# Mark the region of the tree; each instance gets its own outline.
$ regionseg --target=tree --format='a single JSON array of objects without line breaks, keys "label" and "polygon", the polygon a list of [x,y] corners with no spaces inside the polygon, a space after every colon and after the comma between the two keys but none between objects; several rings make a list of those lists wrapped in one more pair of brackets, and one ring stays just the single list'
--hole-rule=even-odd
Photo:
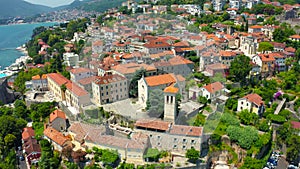
[{"label": "tree", "polygon": [[225,83],[226,82],[226,78],[224,77],[223,73],[219,72],[217,73],[212,77],[211,82],[218,82]]},{"label": "tree", "polygon": [[255,125],[257,122],[259,118],[259,116],[257,114],[253,113],[251,113],[247,110],[243,110],[239,113],[239,117],[241,121],[241,123],[242,123],[246,125]]},{"label": "tree", "polygon": [[154,89],[149,92],[149,96],[147,102],[147,108],[150,115],[156,117],[160,117],[164,112],[164,94],[162,90],[158,89]]},{"label": "tree", "polygon": [[295,53],[295,56],[298,62],[300,61],[300,48],[298,48]]},{"label": "tree", "polygon": [[185,155],[187,159],[188,157],[189,161],[194,163],[199,159],[200,153],[200,152],[193,147],[192,148],[187,150]]},{"label": "tree", "polygon": [[208,102],[207,98],[203,96],[199,96],[198,98],[198,102],[202,104],[206,105]]},{"label": "tree", "polygon": [[259,45],[258,51],[263,53],[267,51],[273,51],[274,49],[274,47],[271,43],[267,42],[260,42]]},{"label": "tree", "polygon": [[141,70],[137,70],[134,75],[130,83],[129,88],[129,93],[131,97],[137,97],[138,91],[138,80],[139,80],[144,76],[146,75],[146,70],[144,69],[139,69]]},{"label": "tree", "polygon": [[236,82],[240,82],[242,84],[240,85],[245,85],[247,81],[246,79],[249,74],[249,73],[252,68],[250,64],[250,58],[244,55],[239,55],[231,62],[230,71],[230,76],[232,76],[234,81]]},{"label": "tree", "polygon": [[193,124],[195,126],[203,126],[205,123],[206,116],[201,113],[198,113],[195,120]]}]

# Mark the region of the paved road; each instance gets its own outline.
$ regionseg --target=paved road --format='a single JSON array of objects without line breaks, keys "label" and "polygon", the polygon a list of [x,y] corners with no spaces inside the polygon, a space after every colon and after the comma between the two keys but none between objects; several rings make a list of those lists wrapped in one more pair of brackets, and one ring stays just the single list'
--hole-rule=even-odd
[{"label": "paved road", "polygon": [[21,169],[27,169],[26,159],[25,161],[25,158],[22,162],[19,157],[24,154],[22,154],[22,151],[21,151],[17,151],[17,156],[18,168]]}]

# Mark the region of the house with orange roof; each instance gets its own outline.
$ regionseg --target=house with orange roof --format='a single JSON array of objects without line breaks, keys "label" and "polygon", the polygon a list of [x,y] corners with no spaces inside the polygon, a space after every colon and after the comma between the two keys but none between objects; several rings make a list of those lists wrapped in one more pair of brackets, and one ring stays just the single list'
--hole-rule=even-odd
[{"label": "house with orange roof", "polygon": [[51,127],[47,126],[46,127],[43,132],[44,136],[44,138],[50,142],[53,145],[54,149],[61,152],[63,149],[68,147],[72,148],[72,145],[71,138],[66,136],[62,133],[58,131]]},{"label": "house with orange roof", "polygon": [[228,51],[222,50],[219,52],[220,56],[220,62],[223,64],[228,65],[226,66],[230,67],[232,61],[236,58],[237,55],[238,54],[232,51]]},{"label": "house with orange roof", "polygon": [[171,50],[172,45],[170,44],[165,40],[160,40],[154,39],[156,40],[152,40],[143,45],[144,47],[144,52],[148,54],[154,54],[162,52],[167,50]]},{"label": "house with orange roof", "polygon": [[183,57],[179,56],[175,56],[166,61],[161,61],[155,62],[154,61],[153,66],[157,68],[158,72],[158,74],[173,73],[177,75],[181,75],[185,77],[191,74],[194,68],[194,63],[191,61]]},{"label": "house with orange roof", "polygon": [[223,92],[225,88],[223,84],[219,82],[215,82],[204,86],[200,88],[200,96],[204,97],[208,100],[214,100],[218,97],[222,95],[225,92]]},{"label": "house with orange roof", "polygon": [[274,68],[275,70],[273,71],[277,71],[279,72],[284,71],[286,70],[286,66],[285,61],[286,58],[282,52],[272,52],[274,53],[269,53],[268,55],[275,58]]},{"label": "house with orange roof", "polygon": [[296,41],[299,42],[300,40],[300,35],[296,35],[298,34],[294,35],[293,35],[288,38],[292,41]]},{"label": "house with orange roof", "polygon": [[101,105],[118,101],[126,99],[129,97],[128,88],[129,86],[127,78],[125,76],[115,73],[108,72],[103,76],[99,76],[92,82],[92,86],[93,100],[97,105]]},{"label": "house with orange roof", "polygon": [[252,25],[254,26],[250,26],[248,29],[248,33],[257,33],[262,31],[263,26],[259,25]]},{"label": "house with orange roof", "polygon": [[261,73],[263,76],[267,76],[271,74],[273,74],[274,70],[275,61],[276,61],[273,55],[263,54],[257,54],[259,55],[255,55],[252,59],[252,63],[253,62],[261,67]]},{"label": "house with orange roof", "polygon": [[225,77],[229,75],[229,66],[226,65],[221,63],[215,63],[207,65],[205,67],[205,74],[206,72],[208,76],[214,76],[218,73],[220,73]]},{"label": "house with orange roof", "polygon": [[48,90],[48,83],[46,74],[42,74],[41,76],[39,75],[32,76],[32,81],[31,79],[33,90],[37,90],[42,91]]},{"label": "house with orange roof", "polygon": [[237,111],[239,112],[243,110],[249,110],[247,111],[255,113],[261,116],[265,109],[264,107],[264,103],[261,96],[257,95],[259,94],[252,93],[247,95],[242,98],[238,99],[238,104]]},{"label": "house with orange roof", "polygon": [[32,127],[27,127],[23,129],[22,136],[22,143],[23,151],[25,152],[26,158],[25,156],[27,163],[28,161],[29,166],[33,165],[37,165],[40,159],[41,155],[41,147],[38,143],[38,142],[35,138],[35,133]]},{"label": "house with orange roof", "polygon": [[214,64],[214,63],[218,63],[220,62],[219,58],[220,60],[219,56],[220,57],[219,53],[218,53],[214,51],[206,51],[208,52],[204,52],[200,53],[199,69],[200,71],[204,71],[207,65]]},{"label": "house with orange roof", "polygon": [[192,147],[201,152],[201,146],[203,137],[203,128],[194,126],[178,125],[174,123],[165,121],[149,119],[141,119],[136,121],[134,125],[136,131],[144,133],[149,136],[150,142],[152,148],[156,148],[160,150],[164,150],[169,151],[175,154],[185,155],[186,151]]},{"label": "house with orange roof", "polygon": [[[85,106],[90,105],[90,100],[89,93],[85,90],[77,85],[77,84],[72,82],[68,79],[66,78],[62,75],[58,73],[49,73],[51,74],[47,74],[48,84],[49,91],[54,94],[56,101],[66,101],[67,106],[75,107],[74,108],[79,112],[81,108]],[[65,85],[65,88],[61,87]]]},{"label": "house with orange roof", "polygon": [[78,68],[74,68],[70,70],[70,79],[71,81],[76,83],[77,82],[82,79],[87,78],[92,76],[96,76],[98,72],[94,70],[88,68],[80,67]]},{"label": "house with orange roof", "polygon": [[50,114],[49,119],[49,123],[51,127],[58,131],[65,131],[67,128],[66,114],[63,111],[59,110],[55,110]]},{"label": "house with orange roof", "polygon": [[167,87],[173,84],[177,83],[177,85],[180,91],[179,94],[183,95],[183,90],[185,86],[185,79],[184,77],[180,75],[170,74],[162,74],[164,75],[159,75],[146,77],[142,77],[138,82],[138,97],[139,103],[141,103],[144,107],[148,106],[146,105],[148,98],[149,100],[149,94],[151,91],[152,90],[159,89],[163,90]]},{"label": "house with orange roof", "polygon": [[137,63],[131,62],[129,63],[121,64],[111,67],[111,69],[123,75],[130,81],[134,75],[136,71],[143,69],[146,70],[146,76],[150,76],[158,74],[157,73],[157,69],[153,66],[143,63],[139,64]]}]

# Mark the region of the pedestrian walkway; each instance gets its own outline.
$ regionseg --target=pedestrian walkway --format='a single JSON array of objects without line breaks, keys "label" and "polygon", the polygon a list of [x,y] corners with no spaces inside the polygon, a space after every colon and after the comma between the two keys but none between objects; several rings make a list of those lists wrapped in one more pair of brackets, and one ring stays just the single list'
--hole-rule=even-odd
[{"label": "pedestrian walkway", "polygon": [[284,98],[277,107],[274,113],[275,114],[277,115],[281,110],[283,106],[286,101],[286,98]]}]

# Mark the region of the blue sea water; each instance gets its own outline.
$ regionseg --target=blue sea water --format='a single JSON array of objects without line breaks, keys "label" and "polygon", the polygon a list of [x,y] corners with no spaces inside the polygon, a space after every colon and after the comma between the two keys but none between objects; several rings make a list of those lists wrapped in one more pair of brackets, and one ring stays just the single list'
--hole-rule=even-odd
[{"label": "blue sea water", "polygon": [[26,43],[31,37],[33,29],[40,26],[51,26],[56,24],[57,23],[53,23],[47,22],[49,23],[40,23],[28,24],[8,25],[0,26],[0,70],[1,70],[15,62],[15,60],[24,54],[19,51],[16,50],[16,48]]}]

